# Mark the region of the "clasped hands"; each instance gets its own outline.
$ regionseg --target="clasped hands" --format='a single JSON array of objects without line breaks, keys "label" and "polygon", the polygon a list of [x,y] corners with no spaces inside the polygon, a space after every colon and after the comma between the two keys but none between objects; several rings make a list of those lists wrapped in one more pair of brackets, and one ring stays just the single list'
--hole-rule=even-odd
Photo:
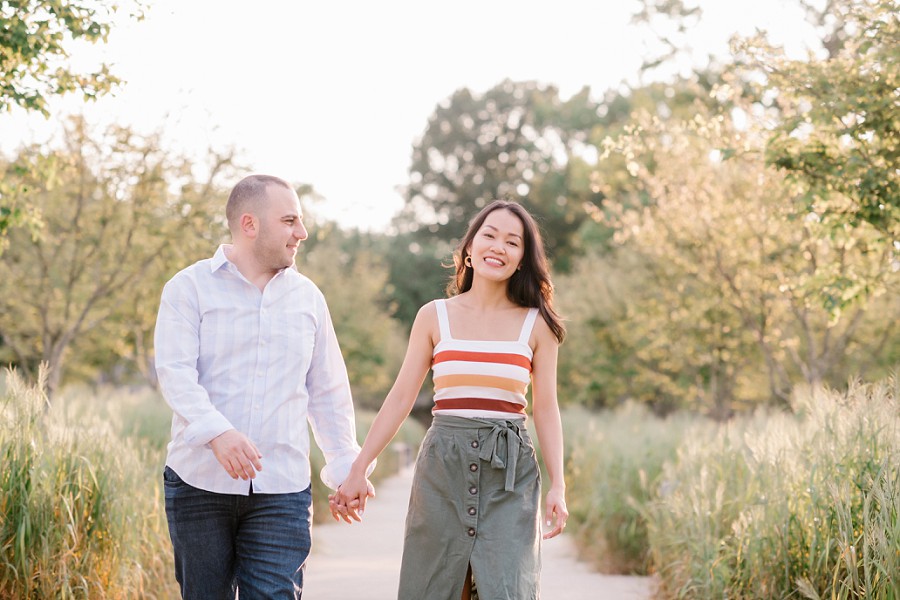
[{"label": "clasped hands", "polygon": [[375,492],[374,487],[368,479],[364,476],[355,475],[351,473],[334,494],[329,495],[329,508],[333,517],[337,521],[343,520],[348,524],[354,521],[361,522],[368,498],[375,498]]}]

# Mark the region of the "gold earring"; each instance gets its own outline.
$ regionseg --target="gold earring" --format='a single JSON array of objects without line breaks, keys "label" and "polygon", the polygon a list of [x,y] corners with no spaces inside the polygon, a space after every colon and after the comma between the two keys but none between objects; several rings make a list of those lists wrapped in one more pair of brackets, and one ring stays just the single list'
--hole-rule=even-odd
[{"label": "gold earring", "polygon": [[467,255],[464,260],[464,264],[465,266],[470,268],[472,267],[472,263],[471,256],[469,255]]}]

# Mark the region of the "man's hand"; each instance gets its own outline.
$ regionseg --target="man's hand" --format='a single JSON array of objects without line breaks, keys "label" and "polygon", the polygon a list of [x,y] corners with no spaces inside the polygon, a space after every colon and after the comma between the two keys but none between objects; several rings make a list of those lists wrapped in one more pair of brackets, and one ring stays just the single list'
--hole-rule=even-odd
[{"label": "man's hand", "polygon": [[257,471],[262,471],[262,465],[260,461],[262,456],[257,448],[249,438],[237,430],[231,429],[221,434],[212,440],[210,444],[216,458],[230,476],[234,479],[254,479]]}]

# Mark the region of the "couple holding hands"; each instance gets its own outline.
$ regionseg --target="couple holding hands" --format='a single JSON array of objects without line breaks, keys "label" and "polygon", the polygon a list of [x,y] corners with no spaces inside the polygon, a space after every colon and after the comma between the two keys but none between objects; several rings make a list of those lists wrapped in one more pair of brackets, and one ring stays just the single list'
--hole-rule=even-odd
[{"label": "couple holding hands", "polygon": [[[562,533],[566,520],[562,430],[556,392],[557,353],[566,330],[553,305],[553,288],[538,226],[519,203],[495,200],[474,216],[454,255],[455,270],[446,297],[422,305],[414,321],[402,366],[362,445],[358,446],[347,373],[323,295],[294,265],[297,247],[307,236],[297,195],[284,179],[253,174],[240,181],[232,191],[225,209],[233,244],[222,244],[214,256],[178,272],[163,289],[155,335],[156,365],[162,392],[174,413],[164,479],[167,518],[175,556],[175,573],[184,598],[301,598],[306,560],[311,546],[311,507],[308,422],[327,461],[321,479],[335,491],[328,499],[333,517],[350,523],[361,518],[374,489],[368,479],[378,457],[407,419],[430,368],[434,384],[433,420],[419,450],[408,509],[398,597],[402,600],[452,600],[470,598],[475,587],[480,599],[539,599],[541,541]],[[533,422],[550,482],[541,508],[541,472],[526,424],[527,390],[530,383]]]}]

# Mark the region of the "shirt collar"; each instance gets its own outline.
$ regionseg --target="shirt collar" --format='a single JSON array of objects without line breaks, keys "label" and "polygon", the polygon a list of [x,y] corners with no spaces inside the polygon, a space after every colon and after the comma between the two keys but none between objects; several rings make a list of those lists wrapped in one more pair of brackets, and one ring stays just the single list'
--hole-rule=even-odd
[{"label": "shirt collar", "polygon": [[210,269],[213,273],[225,265],[230,263],[226,255],[226,248],[229,249],[233,246],[229,244],[221,244],[210,261]]}]

